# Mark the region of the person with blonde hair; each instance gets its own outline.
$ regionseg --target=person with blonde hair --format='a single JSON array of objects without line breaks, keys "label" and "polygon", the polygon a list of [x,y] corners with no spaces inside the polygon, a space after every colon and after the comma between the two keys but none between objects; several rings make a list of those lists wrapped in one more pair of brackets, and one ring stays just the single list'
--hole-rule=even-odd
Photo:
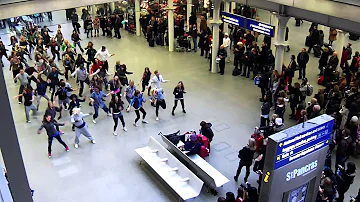
[{"label": "person with blonde hair", "polygon": [[239,152],[238,156],[240,159],[239,165],[235,177],[234,175],[234,179],[237,183],[238,179],[238,178],[241,172],[242,167],[246,166],[246,173],[244,178],[244,182],[247,182],[248,178],[250,174],[250,168],[252,164],[254,155],[256,150],[255,146],[256,144],[256,142],[254,138],[249,138],[248,143],[248,145],[244,146]]},{"label": "person with blonde hair", "polygon": [[79,138],[81,134],[88,138],[91,142],[91,143],[95,144],[96,143],[94,138],[93,137],[90,133],[87,125],[83,118],[84,118],[91,115],[92,114],[85,114],[81,112],[80,108],[73,108],[72,111],[73,114],[71,116],[71,122],[75,127],[75,143],[74,147],[77,149],[79,146],[79,142],[80,144]]}]

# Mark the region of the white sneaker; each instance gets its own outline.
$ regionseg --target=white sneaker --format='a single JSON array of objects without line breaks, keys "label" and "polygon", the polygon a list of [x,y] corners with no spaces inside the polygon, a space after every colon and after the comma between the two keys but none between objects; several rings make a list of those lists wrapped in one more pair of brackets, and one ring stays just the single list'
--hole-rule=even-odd
[{"label": "white sneaker", "polygon": [[27,123],[31,123],[30,119],[28,122],[27,120]]},{"label": "white sneaker", "polygon": [[94,119],[91,121],[95,124],[96,124],[96,120]]},{"label": "white sneaker", "polygon": [[127,132],[127,128],[125,127],[123,127],[123,129],[126,133]]},{"label": "white sneaker", "polygon": [[111,117],[112,115],[113,114],[109,113],[106,115]]},{"label": "white sneaker", "polygon": [[132,124],[136,127],[138,127],[138,124],[136,123]]},{"label": "white sneaker", "polygon": [[114,136],[117,136],[118,135],[115,130],[113,133]]},{"label": "white sneaker", "polygon": [[96,141],[95,140],[91,140],[92,145],[93,144],[96,144]]},{"label": "white sneaker", "polygon": [[23,102],[18,102],[18,104],[21,104]]},{"label": "white sneaker", "polygon": [[156,121],[159,121],[159,119],[160,118],[156,117]]},{"label": "white sneaker", "polygon": [[144,120],[142,120],[142,123],[147,124],[148,124],[148,121]]},{"label": "white sneaker", "polygon": [[77,150],[79,146],[80,145],[76,144],[74,146]]}]

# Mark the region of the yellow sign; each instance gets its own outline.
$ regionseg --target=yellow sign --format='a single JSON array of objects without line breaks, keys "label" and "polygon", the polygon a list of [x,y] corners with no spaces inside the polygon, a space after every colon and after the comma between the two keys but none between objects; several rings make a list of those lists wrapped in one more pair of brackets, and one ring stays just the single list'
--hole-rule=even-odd
[{"label": "yellow sign", "polygon": [[270,176],[270,172],[268,172],[265,174],[264,181],[266,183],[270,182],[269,181]]},{"label": "yellow sign", "polygon": [[277,160],[280,160],[281,158],[280,154],[278,157],[277,155]]},{"label": "yellow sign", "polygon": [[282,147],[283,145],[283,143],[280,143],[279,146]]}]

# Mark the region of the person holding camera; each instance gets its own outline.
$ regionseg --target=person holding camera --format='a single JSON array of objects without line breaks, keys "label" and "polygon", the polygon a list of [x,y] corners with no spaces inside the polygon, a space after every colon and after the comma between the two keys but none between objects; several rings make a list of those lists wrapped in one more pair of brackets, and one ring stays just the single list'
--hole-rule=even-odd
[{"label": "person holding camera", "polygon": [[244,178],[244,182],[247,182],[248,178],[250,174],[250,166],[252,165],[253,157],[255,153],[256,152],[255,147],[256,144],[255,139],[251,138],[250,137],[248,145],[242,148],[239,152],[238,156],[240,159],[239,165],[235,177],[234,175],[234,179],[237,183],[238,179],[238,178],[241,172],[242,167],[246,166],[246,174]]},{"label": "person holding camera", "polygon": [[347,166],[346,170],[343,166],[339,165],[339,172],[336,177],[337,181],[337,189],[339,197],[335,200],[338,202],[343,202],[344,200],[344,194],[349,190],[350,186],[354,181],[354,180],[356,173],[356,167],[354,163],[352,162],[348,162],[346,168]]},{"label": "person holding camera", "polygon": [[[258,202],[258,193],[256,188],[251,186],[251,184],[247,182],[248,183],[242,184],[241,184],[239,189],[241,188],[243,189],[242,202]],[[239,190],[238,191],[239,193]]]}]

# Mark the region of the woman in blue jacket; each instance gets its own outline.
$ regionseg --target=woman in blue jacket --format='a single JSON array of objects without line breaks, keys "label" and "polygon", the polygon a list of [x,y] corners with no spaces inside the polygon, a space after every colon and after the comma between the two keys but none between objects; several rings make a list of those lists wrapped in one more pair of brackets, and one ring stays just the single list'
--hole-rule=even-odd
[{"label": "woman in blue jacket", "polygon": [[134,96],[129,105],[130,106],[129,110],[132,107],[134,107],[136,115],[137,116],[133,125],[136,127],[138,127],[137,122],[140,118],[140,112],[141,112],[143,116],[142,117],[142,123],[148,124],[146,123],[148,123],[145,119],[146,115],[146,111],[144,110],[142,106],[145,101],[146,101],[143,97],[143,93],[142,93],[138,90],[136,90],[134,94]]}]

